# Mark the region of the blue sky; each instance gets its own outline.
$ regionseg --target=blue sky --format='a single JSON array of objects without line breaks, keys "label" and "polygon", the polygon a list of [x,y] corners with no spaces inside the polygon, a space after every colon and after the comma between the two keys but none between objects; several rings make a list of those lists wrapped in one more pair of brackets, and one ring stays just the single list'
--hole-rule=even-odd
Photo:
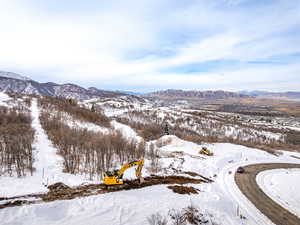
[{"label": "blue sky", "polygon": [[129,90],[143,92],[173,88],[179,89],[214,90],[221,89],[233,91],[241,90],[300,91],[300,0],[179,0],[125,0],[121,1],[79,0],[50,0],[46,1],[30,0],[17,1],[0,0],[0,69],[19,73],[41,82],[51,81],[61,83],[75,83],[85,87],[94,86],[98,88],[114,90]]}]

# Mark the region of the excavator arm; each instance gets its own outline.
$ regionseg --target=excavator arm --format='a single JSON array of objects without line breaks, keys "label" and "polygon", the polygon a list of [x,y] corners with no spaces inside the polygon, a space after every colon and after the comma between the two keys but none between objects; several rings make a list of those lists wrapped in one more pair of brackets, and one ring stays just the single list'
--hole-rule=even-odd
[{"label": "excavator arm", "polygon": [[134,161],[124,165],[118,172],[118,177],[121,178],[122,178],[124,173],[127,169],[132,167],[136,165],[138,165],[137,169],[136,170],[136,176],[139,178],[141,175],[141,171],[144,164],[144,159],[136,161]]}]

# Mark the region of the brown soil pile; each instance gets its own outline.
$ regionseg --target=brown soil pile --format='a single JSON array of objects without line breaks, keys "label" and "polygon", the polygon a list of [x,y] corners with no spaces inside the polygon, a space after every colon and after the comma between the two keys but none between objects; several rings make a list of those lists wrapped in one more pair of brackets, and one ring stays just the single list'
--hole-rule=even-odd
[{"label": "brown soil pile", "polygon": [[173,190],[173,192],[180,194],[189,194],[187,195],[194,194],[198,194],[198,192],[199,190],[193,187],[182,186],[176,185],[174,186],[168,186],[169,189]]},{"label": "brown soil pile", "polygon": [[71,188],[63,183],[61,182],[57,183],[56,183],[48,186],[47,188],[51,191],[67,190],[70,190]]}]

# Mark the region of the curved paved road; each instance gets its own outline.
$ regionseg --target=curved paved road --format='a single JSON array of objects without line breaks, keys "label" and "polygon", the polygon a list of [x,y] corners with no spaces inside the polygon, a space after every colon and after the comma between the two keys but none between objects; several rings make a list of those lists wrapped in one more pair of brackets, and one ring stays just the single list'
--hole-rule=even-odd
[{"label": "curved paved road", "polygon": [[255,206],[257,208],[265,215],[274,223],[278,225],[300,225],[300,218],[299,218],[275,202],[270,198],[261,190],[256,181],[256,175],[260,172],[267,170],[275,169],[288,168],[300,168],[300,164],[276,163],[271,163],[269,164],[257,164],[251,165],[244,167],[246,172],[242,174],[238,173],[235,173],[235,181],[239,188],[242,192]]}]

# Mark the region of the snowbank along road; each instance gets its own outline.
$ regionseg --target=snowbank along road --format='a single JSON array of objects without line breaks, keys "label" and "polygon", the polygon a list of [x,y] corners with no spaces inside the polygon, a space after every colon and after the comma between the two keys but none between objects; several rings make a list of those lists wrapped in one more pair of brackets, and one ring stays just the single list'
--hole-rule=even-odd
[{"label": "snowbank along road", "polygon": [[300,225],[300,218],[299,218],[278,204],[266,195],[260,188],[256,181],[257,174],[263,171],[274,169],[285,168],[300,168],[300,164],[276,163],[271,163],[269,164],[259,164],[249,165],[245,167],[245,173],[239,174],[241,173],[235,173],[235,180],[238,186],[242,192],[256,207],[258,209],[270,219],[274,223],[278,225]]}]

